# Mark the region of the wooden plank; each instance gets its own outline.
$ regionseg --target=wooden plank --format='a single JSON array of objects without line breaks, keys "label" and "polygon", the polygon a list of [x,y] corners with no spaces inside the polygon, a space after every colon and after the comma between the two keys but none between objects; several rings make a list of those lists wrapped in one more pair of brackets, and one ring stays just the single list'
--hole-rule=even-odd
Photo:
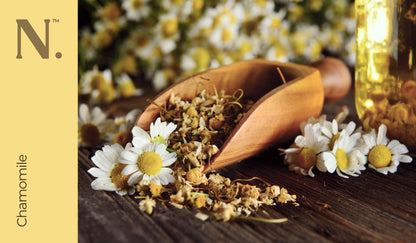
[{"label": "wooden plank", "polygon": [[[416,164],[401,164],[397,172],[386,176],[369,169],[356,178],[344,179],[335,174],[319,173],[313,178],[302,176],[288,170],[276,147],[270,150],[219,170],[221,174],[232,179],[258,177],[288,189],[290,193],[297,195],[300,206],[278,204],[274,206],[262,207],[255,215],[260,217],[271,218],[288,217],[288,222],[280,224],[272,224],[236,219],[229,222],[219,222],[211,219],[205,222],[195,218],[196,209],[179,209],[172,207],[166,207],[158,203],[153,215],[149,216],[139,210],[139,200],[129,196],[122,197],[114,193],[91,190],[90,184],[93,179],[86,171],[93,165],[90,159],[95,149],[79,149],[78,194],[79,242],[240,242],[414,242],[416,238]],[[339,104],[347,104],[353,113],[346,119],[355,119],[353,105],[353,91],[341,103],[324,106],[324,112],[330,118],[335,116]]]}]

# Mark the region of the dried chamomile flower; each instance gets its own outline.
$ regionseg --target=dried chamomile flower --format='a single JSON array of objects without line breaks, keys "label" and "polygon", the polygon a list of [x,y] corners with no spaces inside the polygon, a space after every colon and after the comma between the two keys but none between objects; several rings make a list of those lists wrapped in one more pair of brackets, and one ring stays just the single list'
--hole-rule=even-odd
[{"label": "dried chamomile flower", "polygon": [[151,213],[152,215],[153,210],[156,205],[156,201],[154,199],[147,197],[146,198],[142,200],[139,204],[139,207],[141,211],[145,212],[150,215]]},{"label": "dried chamomile flower", "polygon": [[356,143],[360,136],[360,134],[349,135],[349,130],[343,130],[338,138],[334,143],[332,150],[321,153],[318,157],[317,167],[320,171],[324,172],[329,171],[327,172],[333,173],[335,170],[340,177],[349,178],[345,174],[352,176],[358,176],[361,172],[361,170],[365,170],[365,166],[366,162],[365,156],[359,151],[355,149]]},{"label": "dried chamomile flower", "polygon": [[234,207],[232,204],[228,204],[222,203],[218,208],[216,211],[215,218],[216,216],[217,220],[221,220],[225,222],[230,220],[234,215]]},{"label": "dried chamomile flower", "polygon": [[160,197],[162,188],[162,185],[160,184],[156,184],[155,182],[151,181],[150,184],[150,192],[153,198],[154,197]]},{"label": "dried chamomile flower", "polygon": [[202,167],[196,167],[198,168],[194,168],[186,172],[186,181],[192,185],[197,186],[201,184],[205,185],[208,184],[208,180],[205,174],[206,173],[202,173],[203,169]]},{"label": "dried chamomile flower", "polygon": [[286,188],[281,188],[280,191],[280,195],[279,193],[278,199],[277,201],[281,203],[285,203],[290,202],[288,201],[295,202],[296,200],[296,195],[293,195],[289,194]]},{"label": "dried chamomile flower", "polygon": [[369,163],[369,167],[381,173],[386,174],[389,172],[391,173],[395,173],[400,162],[407,163],[412,162],[412,158],[408,155],[405,154],[409,152],[407,148],[404,144],[402,144],[397,140],[389,140],[386,136],[387,131],[387,127],[383,124],[379,128],[377,134],[373,128],[370,133],[363,135],[363,139],[365,143],[363,146],[366,148],[362,149],[366,151],[367,159]]},{"label": "dried chamomile flower", "polygon": [[[134,188],[129,186],[127,182],[129,176],[125,176],[121,173],[125,166],[124,164],[119,163],[120,153],[124,150],[122,146],[118,144],[114,144],[112,145],[105,145],[101,150],[97,150],[95,154],[91,159],[97,167],[90,168],[88,172],[95,177],[98,177],[91,183],[91,187],[95,190],[99,190],[114,191],[123,196],[127,194],[131,195],[135,192]],[[127,148],[130,146],[132,145],[128,145]]]}]

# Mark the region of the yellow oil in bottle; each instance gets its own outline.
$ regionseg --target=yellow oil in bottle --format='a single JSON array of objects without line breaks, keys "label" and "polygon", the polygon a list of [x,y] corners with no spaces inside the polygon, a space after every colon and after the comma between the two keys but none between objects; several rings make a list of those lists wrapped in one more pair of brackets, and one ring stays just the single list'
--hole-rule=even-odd
[{"label": "yellow oil in bottle", "polygon": [[356,18],[356,54],[355,81],[355,100],[357,112],[365,130],[376,128],[382,124],[387,126],[389,139],[398,139],[407,145],[410,150],[416,151],[416,40],[416,0],[355,0]]}]

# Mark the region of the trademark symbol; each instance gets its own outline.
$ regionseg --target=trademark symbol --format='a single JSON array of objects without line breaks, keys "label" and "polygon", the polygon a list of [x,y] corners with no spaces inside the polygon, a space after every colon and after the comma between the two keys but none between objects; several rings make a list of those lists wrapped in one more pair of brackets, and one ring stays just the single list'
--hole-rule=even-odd
[{"label": "trademark symbol", "polygon": [[53,18],[52,21],[54,23],[59,23],[59,19]]},{"label": "trademark symbol", "polygon": [[55,55],[57,59],[60,59],[62,57],[62,53],[60,52],[56,52],[56,54]]}]

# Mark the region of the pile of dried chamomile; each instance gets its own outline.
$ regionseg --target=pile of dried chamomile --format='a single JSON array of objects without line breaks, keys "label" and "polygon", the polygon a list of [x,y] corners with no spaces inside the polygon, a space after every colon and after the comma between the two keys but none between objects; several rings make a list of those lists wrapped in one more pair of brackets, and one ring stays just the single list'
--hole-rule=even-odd
[{"label": "pile of dried chamomile", "polygon": [[[249,215],[263,205],[273,205],[277,202],[282,203],[293,202],[296,206],[296,196],[289,194],[287,190],[276,185],[271,185],[260,178],[242,179],[231,180],[216,173],[206,174],[202,173],[205,166],[209,166],[210,160],[219,150],[233,129],[254,103],[250,100],[243,100],[243,90],[239,89],[231,95],[226,95],[224,91],[208,94],[205,90],[191,100],[183,100],[178,96],[172,94],[166,106],[161,108],[160,116],[161,120],[170,123],[174,123],[177,127],[170,135],[168,141],[168,149],[177,152],[177,161],[172,166],[175,182],[164,187],[152,183],[139,185],[137,189],[143,196],[147,196],[149,191],[152,197],[180,208],[186,207],[205,208],[214,212],[217,219],[227,221],[232,217],[237,217],[241,215]],[[198,217],[205,219],[206,215],[199,213]],[[251,185],[250,181],[257,181],[256,185]],[[148,198],[144,200],[152,200]]]}]

